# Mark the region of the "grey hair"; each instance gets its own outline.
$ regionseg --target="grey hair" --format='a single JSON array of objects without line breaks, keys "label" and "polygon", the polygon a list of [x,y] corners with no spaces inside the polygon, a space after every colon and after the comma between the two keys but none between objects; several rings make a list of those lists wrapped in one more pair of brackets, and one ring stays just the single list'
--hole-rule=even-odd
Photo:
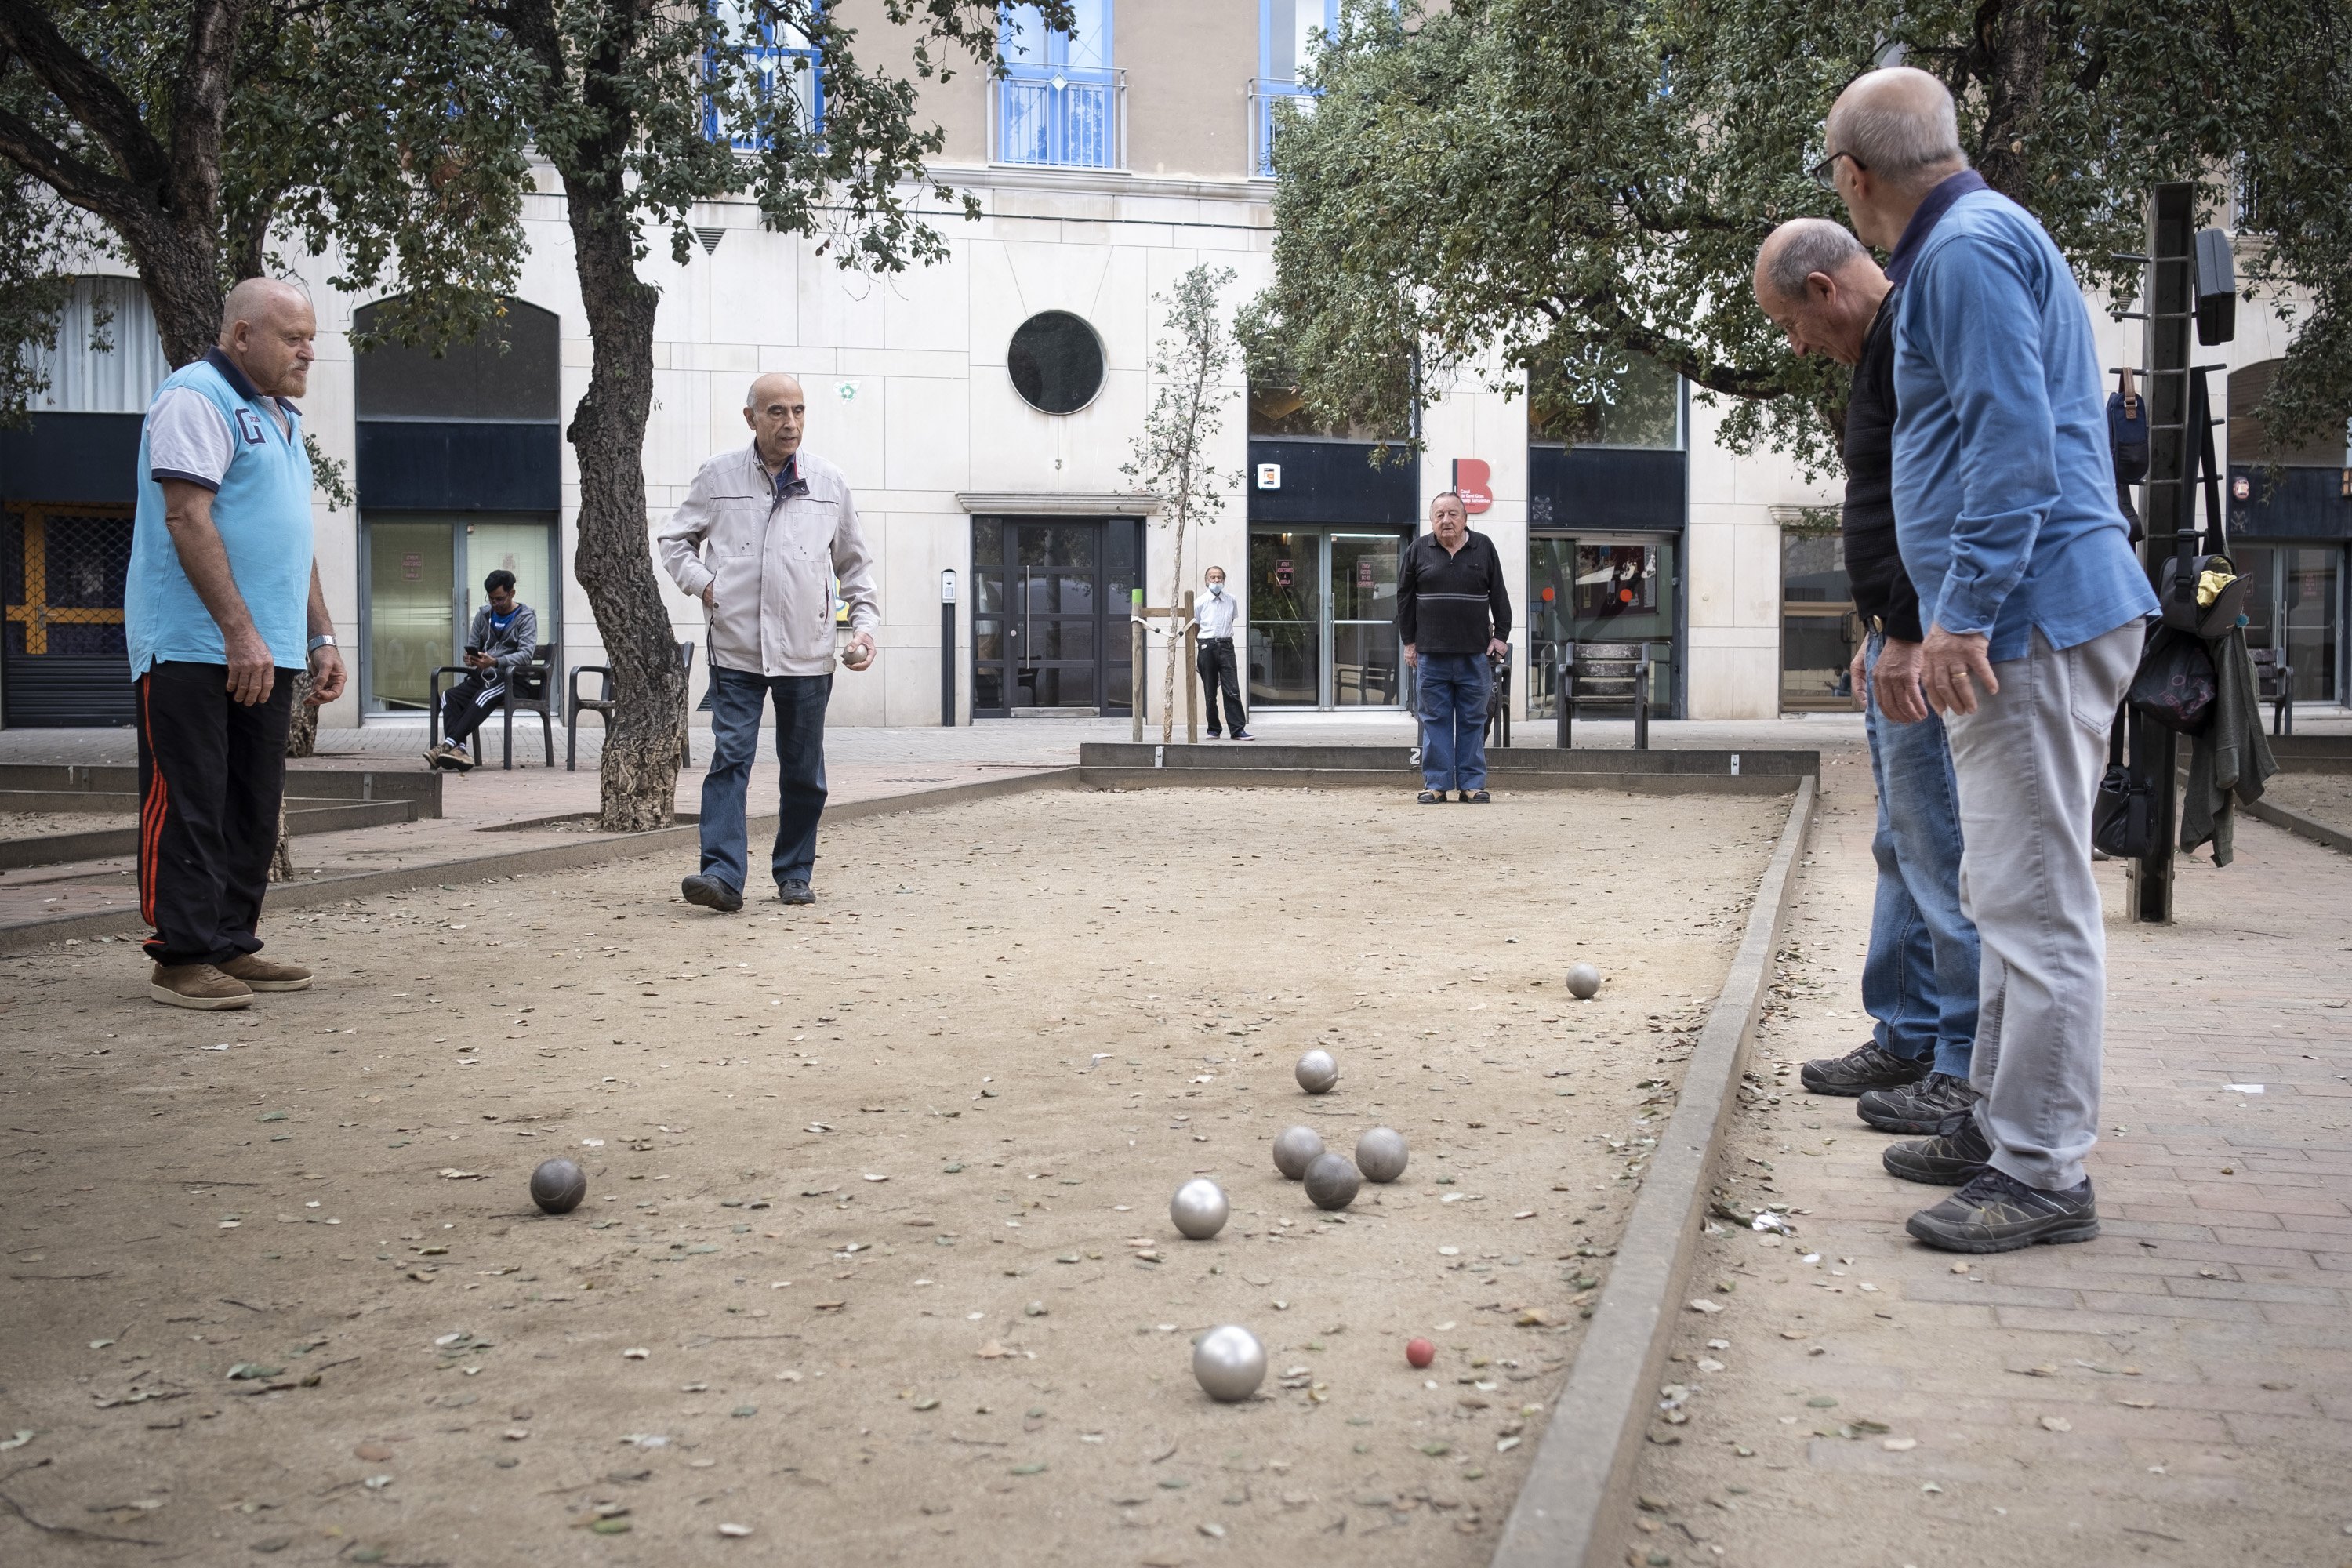
[{"label": "grey hair", "polygon": [[1860,241],[1844,227],[1825,218],[1807,217],[1790,220],[1776,229],[1768,243],[1770,253],[1766,265],[1766,276],[1782,299],[1796,300],[1804,297],[1808,277],[1816,272],[1835,276],[1852,259],[1867,254]]},{"label": "grey hair", "polygon": [[1954,102],[1945,85],[1928,73],[1908,66],[1895,66],[1868,72],[1847,89],[1831,115],[1832,145],[1872,172],[1901,184],[1925,170],[1946,164],[1967,165],[1959,142]]}]

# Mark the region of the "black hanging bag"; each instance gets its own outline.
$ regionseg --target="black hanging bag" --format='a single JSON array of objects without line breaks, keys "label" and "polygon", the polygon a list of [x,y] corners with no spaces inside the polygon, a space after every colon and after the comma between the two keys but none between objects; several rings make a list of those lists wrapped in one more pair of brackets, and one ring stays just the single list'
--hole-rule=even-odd
[{"label": "black hanging bag", "polygon": [[2155,804],[2153,785],[2138,773],[2136,763],[2126,760],[2126,737],[2134,720],[2128,701],[2119,710],[2111,728],[2107,765],[2095,803],[2092,838],[2095,848],[2113,858],[2134,859],[2144,858],[2155,848]]}]

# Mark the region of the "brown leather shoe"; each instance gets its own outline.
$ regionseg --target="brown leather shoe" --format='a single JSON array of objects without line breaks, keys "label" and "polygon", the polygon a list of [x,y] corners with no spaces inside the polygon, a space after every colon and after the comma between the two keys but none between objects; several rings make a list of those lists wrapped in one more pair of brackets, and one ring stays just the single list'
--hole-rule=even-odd
[{"label": "brown leather shoe", "polygon": [[157,963],[152,968],[150,993],[152,999],[163,1004],[196,1010],[229,1010],[248,1007],[253,998],[253,987],[210,964],[199,963],[167,966]]},{"label": "brown leather shoe", "polygon": [[269,960],[257,954],[243,954],[217,965],[219,972],[257,992],[282,992],[307,989],[311,985],[311,973],[308,969],[296,965]]}]

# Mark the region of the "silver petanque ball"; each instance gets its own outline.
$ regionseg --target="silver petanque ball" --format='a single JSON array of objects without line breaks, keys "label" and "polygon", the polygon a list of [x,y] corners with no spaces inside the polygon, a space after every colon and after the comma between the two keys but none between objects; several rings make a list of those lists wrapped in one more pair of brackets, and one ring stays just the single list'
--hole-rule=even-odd
[{"label": "silver petanque ball", "polygon": [[1315,1159],[1307,1167],[1304,1180],[1307,1196],[1320,1210],[1336,1211],[1348,1207],[1360,1190],[1361,1179],[1354,1163],[1344,1155],[1336,1152],[1327,1152]]},{"label": "silver petanque ball", "polygon": [[1248,1399],[1261,1386],[1266,1369],[1265,1351],[1255,1334],[1238,1325],[1224,1325],[1208,1331],[1194,1346],[1192,1366],[1198,1384],[1213,1399],[1230,1404]]},{"label": "silver petanque ball", "polygon": [[1216,1182],[1206,1178],[1193,1178],[1179,1187],[1171,1198],[1169,1214],[1175,1227],[1188,1239],[1203,1240],[1215,1237],[1226,1223],[1230,1211],[1227,1196]]},{"label": "silver petanque ball", "polygon": [[1328,1092],[1336,1083],[1339,1074],[1334,1059],[1328,1051],[1316,1047],[1303,1054],[1297,1063],[1295,1076],[1301,1088],[1310,1094],[1319,1095]]},{"label": "silver petanque ball", "polygon": [[1293,1126],[1277,1136],[1273,1144],[1273,1159],[1283,1176],[1294,1181],[1302,1179],[1312,1162],[1326,1151],[1324,1142],[1313,1130],[1303,1126]]},{"label": "silver petanque ball", "polygon": [[1579,999],[1589,999],[1596,994],[1601,984],[1601,974],[1595,966],[1588,963],[1580,963],[1571,966],[1567,973],[1567,984],[1570,994]]},{"label": "silver petanque ball", "polygon": [[558,1215],[567,1213],[577,1207],[586,1193],[586,1177],[577,1163],[568,1158],[553,1158],[537,1165],[530,1180],[530,1194],[536,1205],[545,1213]]},{"label": "silver petanque ball", "polygon": [[1380,1184],[1393,1182],[1404,1173],[1408,1163],[1407,1143],[1401,1134],[1390,1128],[1377,1127],[1367,1131],[1360,1137],[1355,1152],[1355,1163],[1364,1178]]}]

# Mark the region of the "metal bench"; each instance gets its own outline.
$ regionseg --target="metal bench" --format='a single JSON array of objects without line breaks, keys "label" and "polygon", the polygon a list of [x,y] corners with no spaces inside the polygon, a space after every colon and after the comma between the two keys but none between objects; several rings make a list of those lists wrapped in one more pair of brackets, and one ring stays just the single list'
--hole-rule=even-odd
[{"label": "metal bench", "polygon": [[[598,713],[608,727],[617,702],[611,667],[584,665],[572,668],[568,673],[566,688],[567,742],[566,770],[575,772],[579,717],[584,710]],[[592,698],[581,696],[579,687],[582,676],[592,674],[601,678],[600,696]],[[683,671],[689,679],[697,644],[684,640],[677,645]],[[691,767],[691,725],[682,725],[681,766]]]},{"label": "metal bench", "polygon": [[1632,707],[1634,722],[1634,749],[1648,750],[1649,708],[1653,648],[1648,643],[1563,643],[1559,645],[1556,686],[1557,745],[1563,750],[1570,746],[1574,718],[1580,704],[1598,704],[1612,708]]},{"label": "metal bench", "polygon": [[2273,703],[2273,735],[2284,736],[2293,734],[2293,666],[2286,661],[2284,648],[2250,648],[2250,656],[2257,677],[2259,700]]}]

